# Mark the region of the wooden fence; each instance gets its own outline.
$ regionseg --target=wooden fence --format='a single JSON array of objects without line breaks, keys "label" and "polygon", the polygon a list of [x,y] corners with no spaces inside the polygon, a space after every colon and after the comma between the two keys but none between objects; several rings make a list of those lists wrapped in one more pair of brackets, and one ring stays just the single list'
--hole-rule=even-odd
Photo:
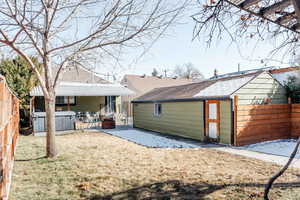
[{"label": "wooden fence", "polygon": [[292,104],[291,107],[291,136],[294,137],[299,137],[300,135],[300,104]]},{"label": "wooden fence", "polygon": [[0,153],[0,198],[3,200],[7,200],[11,183],[13,166],[14,161],[14,157],[16,145],[16,141],[19,133],[19,102],[18,98],[13,95],[7,86],[4,78],[0,75],[0,142],[1,144]]},{"label": "wooden fence", "polygon": [[242,105],[236,106],[235,119],[235,145],[238,146],[271,140],[280,139],[292,138],[300,135],[300,104],[281,104],[279,105]]}]

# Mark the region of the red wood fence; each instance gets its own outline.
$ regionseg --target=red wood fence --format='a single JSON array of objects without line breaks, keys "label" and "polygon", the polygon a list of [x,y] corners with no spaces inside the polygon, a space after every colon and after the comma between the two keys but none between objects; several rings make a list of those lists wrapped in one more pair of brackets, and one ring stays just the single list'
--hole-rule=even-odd
[{"label": "red wood fence", "polygon": [[290,138],[300,136],[300,104],[281,104],[279,105],[242,105],[236,106],[235,123],[236,133],[235,140],[235,145],[238,146],[271,140],[280,139]]},{"label": "red wood fence", "polygon": [[300,135],[300,104],[292,104],[291,109],[292,110],[291,115],[291,136],[294,137],[299,137]]},{"label": "red wood fence", "polygon": [[4,200],[8,199],[9,189],[11,184],[13,165],[14,161],[14,157],[16,142],[19,132],[19,101],[17,97],[13,95],[7,86],[4,78],[0,75],[0,142],[1,146],[0,151],[0,199]]}]

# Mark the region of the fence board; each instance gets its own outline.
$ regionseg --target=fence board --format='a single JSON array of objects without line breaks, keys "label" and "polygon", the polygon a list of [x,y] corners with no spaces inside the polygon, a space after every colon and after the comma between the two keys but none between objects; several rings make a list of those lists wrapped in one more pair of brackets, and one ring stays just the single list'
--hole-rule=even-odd
[{"label": "fence board", "polygon": [[247,110],[239,110],[237,113],[238,116],[242,116],[245,115],[243,116],[254,115],[264,115],[275,114],[290,113],[290,110],[288,109],[263,109],[255,108],[257,109]]},{"label": "fence board", "polygon": [[300,104],[292,104],[292,108],[295,109],[300,109]]},{"label": "fence board", "polygon": [[238,121],[237,124],[238,127],[250,126],[263,125],[273,124],[276,125],[278,123],[282,123],[291,121],[290,120],[289,118],[275,119],[256,120],[255,117],[254,119],[246,121]]},{"label": "fence board", "polygon": [[254,119],[257,120],[262,120],[277,119],[288,118],[290,117],[290,113],[286,112],[287,113],[277,113],[270,115],[254,115],[256,116],[250,115],[246,116],[242,115],[239,115],[237,121],[238,119],[238,122],[246,121],[250,121]]},{"label": "fence board", "polygon": [[289,105],[287,104],[276,104],[272,105],[240,105],[238,106],[238,110],[247,110],[260,109],[258,110],[267,109],[288,109],[289,107]]},{"label": "fence board", "polygon": [[13,166],[16,142],[19,132],[19,101],[16,96],[13,95],[7,86],[4,78],[0,75],[0,141],[1,145],[0,152],[1,150],[0,157],[0,177],[1,175],[0,182],[0,198],[3,200],[7,200],[9,192],[11,181]]}]

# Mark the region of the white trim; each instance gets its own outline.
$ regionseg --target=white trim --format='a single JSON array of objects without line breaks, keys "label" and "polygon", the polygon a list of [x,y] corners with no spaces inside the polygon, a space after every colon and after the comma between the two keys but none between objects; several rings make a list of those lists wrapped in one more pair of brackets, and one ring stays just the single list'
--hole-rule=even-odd
[{"label": "white trim", "polygon": [[[162,104],[158,103],[155,103],[154,106],[154,110],[153,115],[157,117],[159,117],[161,115],[162,111]],[[160,105],[160,109],[159,108]],[[160,110],[160,112],[158,111]]]},{"label": "white trim", "polygon": [[[116,84],[97,84],[87,83],[67,82],[62,82],[55,88],[56,96],[125,96],[134,95],[135,93],[129,89],[123,86]],[[39,85],[38,87],[33,88],[31,92],[30,91],[30,96],[44,96],[44,95]]]}]

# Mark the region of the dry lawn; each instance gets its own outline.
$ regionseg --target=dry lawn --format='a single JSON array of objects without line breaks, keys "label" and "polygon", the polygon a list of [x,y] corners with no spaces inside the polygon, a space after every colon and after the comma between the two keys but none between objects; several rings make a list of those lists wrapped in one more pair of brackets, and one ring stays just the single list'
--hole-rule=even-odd
[{"label": "dry lawn", "polygon": [[[24,136],[19,139],[10,198],[12,200],[39,200],[87,199],[91,200],[106,199],[236,199],[262,199],[264,185],[267,180],[279,167],[275,165],[261,161],[230,154],[210,149],[163,149],[147,148],[107,134],[91,133],[77,133],[72,135],[58,136],[57,141],[60,153],[56,159],[43,159],[44,152],[45,138],[41,137]],[[299,177],[300,171],[294,169],[287,172],[276,184],[271,193],[272,199],[300,199]]]}]

